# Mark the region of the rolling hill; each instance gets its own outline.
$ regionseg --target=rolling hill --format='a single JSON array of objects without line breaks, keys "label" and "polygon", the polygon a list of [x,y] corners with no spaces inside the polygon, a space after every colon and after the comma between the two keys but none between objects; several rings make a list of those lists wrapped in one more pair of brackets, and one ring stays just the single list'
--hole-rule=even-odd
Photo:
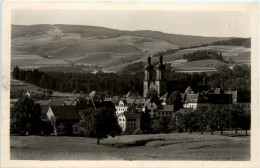
[{"label": "rolling hill", "polygon": [[[52,25],[44,24],[46,25],[30,25],[26,26],[22,25],[12,25],[11,36],[12,40],[11,51],[12,66],[31,66],[60,65],[69,65],[73,64],[94,65],[109,69],[118,69],[117,66],[124,67],[122,66],[137,61],[141,61],[147,58],[147,52],[152,54],[170,49],[177,49],[185,47],[198,46],[205,44],[210,44],[219,41],[227,40],[230,38],[214,37],[206,37],[183,35],[169,34],[161,32],[148,30],[134,31],[125,31],[93,26],[71,25],[64,25],[60,24]],[[181,50],[176,53],[165,56],[165,61],[168,62],[183,58],[182,57],[183,53],[190,52],[187,48],[186,50]],[[243,50],[244,53],[240,55],[239,59],[242,60],[246,52]],[[227,47],[223,50],[227,51]],[[197,48],[192,49],[196,50]]]}]

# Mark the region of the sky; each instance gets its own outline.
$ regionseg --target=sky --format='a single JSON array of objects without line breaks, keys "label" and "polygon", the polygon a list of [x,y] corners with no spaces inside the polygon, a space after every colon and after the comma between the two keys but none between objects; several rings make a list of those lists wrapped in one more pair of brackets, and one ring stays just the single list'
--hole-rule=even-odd
[{"label": "sky", "polygon": [[202,36],[225,37],[250,37],[250,17],[247,12],[239,11],[172,11],[138,10],[95,10],[54,10],[14,10],[12,13],[12,24],[21,25],[46,24],[66,24],[81,25],[100,26],[114,29],[125,30],[149,30],[158,31],[175,34],[194,35]]}]

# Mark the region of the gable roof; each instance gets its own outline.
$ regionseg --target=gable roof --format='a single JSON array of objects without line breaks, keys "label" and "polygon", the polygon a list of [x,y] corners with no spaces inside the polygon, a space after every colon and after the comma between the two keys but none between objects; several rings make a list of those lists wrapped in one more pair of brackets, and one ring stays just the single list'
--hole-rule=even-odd
[{"label": "gable roof", "polygon": [[119,116],[125,116],[127,118],[140,118],[140,114],[133,112],[129,111],[125,111],[125,112],[119,114]]},{"label": "gable roof", "polygon": [[165,93],[165,94],[160,97],[162,98],[167,98],[168,94],[168,92]]},{"label": "gable roof", "polygon": [[144,103],[143,107],[146,107],[151,101],[151,99],[146,99]]},{"label": "gable roof", "polygon": [[63,101],[63,105],[70,106],[76,106],[78,102],[78,101],[74,99],[72,100],[65,100]]},{"label": "gable roof", "polygon": [[142,97],[139,93],[130,91],[124,96],[127,98],[142,98]]},{"label": "gable roof", "polygon": [[199,94],[187,94],[185,98],[185,103],[184,101],[185,104],[192,103],[197,103],[198,102]]},{"label": "gable roof", "polygon": [[136,99],[130,98],[128,98],[126,99],[127,105],[129,104],[133,104]]},{"label": "gable roof", "polygon": [[224,94],[224,91],[220,88],[213,88],[209,90],[205,93],[210,94]]},{"label": "gable roof", "polygon": [[143,98],[139,98],[141,99],[136,99],[134,103],[134,104],[139,105],[140,103],[144,103],[143,99],[144,100]]},{"label": "gable roof", "polygon": [[57,121],[58,120],[77,120],[81,119],[81,117],[79,113],[75,107],[71,106],[50,106],[53,113]]},{"label": "gable roof", "polygon": [[208,91],[209,89],[210,88],[204,85],[190,85],[190,86],[194,93],[201,93],[205,91]]},{"label": "gable roof", "polygon": [[173,105],[164,105],[163,104],[162,109],[158,110],[159,111],[172,111],[173,113]]},{"label": "gable roof", "polygon": [[49,105],[54,106],[62,106],[62,104],[64,100],[62,99],[52,99],[54,100],[50,100]]}]

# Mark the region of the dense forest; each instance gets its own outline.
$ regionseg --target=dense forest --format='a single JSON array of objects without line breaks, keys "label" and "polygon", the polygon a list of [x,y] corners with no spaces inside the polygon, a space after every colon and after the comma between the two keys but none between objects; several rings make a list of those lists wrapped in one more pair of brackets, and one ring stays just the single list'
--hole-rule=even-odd
[{"label": "dense forest", "polygon": [[223,45],[234,46],[238,46],[251,47],[251,38],[235,38],[233,39],[225,40],[213,42],[212,45]]},{"label": "dense forest", "polygon": [[[50,89],[63,92],[67,92],[88,93],[94,90],[101,92],[107,92],[113,95],[117,95],[124,94],[131,90],[142,94],[143,90],[143,72],[138,72],[133,74],[125,73],[120,74],[110,73],[103,73],[101,72],[96,74],[88,73],[74,73],[52,72],[42,72],[38,70],[23,70],[18,68],[20,67],[15,67],[12,73],[13,78],[35,85],[39,86],[46,89]],[[204,77],[206,77],[207,85],[211,88],[215,88],[219,87],[224,90],[250,90],[251,84],[251,72],[249,67],[236,65],[233,69],[231,69],[225,66],[219,67],[218,70],[220,72],[209,75],[205,73],[198,74],[198,73],[189,74],[185,73],[178,73],[170,71],[171,70],[166,71],[166,75],[167,80],[188,80],[193,82],[191,83],[197,83],[201,82]]]},{"label": "dense forest", "polygon": [[223,61],[223,58],[221,52],[219,55],[217,52],[213,51],[208,51],[204,50],[202,51],[197,51],[193,53],[185,54],[184,53],[183,58],[188,60],[189,62],[192,61],[200,60],[205,59],[215,59]]}]

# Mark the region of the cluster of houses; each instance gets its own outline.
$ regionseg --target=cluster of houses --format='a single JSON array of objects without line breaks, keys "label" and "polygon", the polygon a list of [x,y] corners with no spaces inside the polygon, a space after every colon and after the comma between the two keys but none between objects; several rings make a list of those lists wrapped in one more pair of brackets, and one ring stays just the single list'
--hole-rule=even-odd
[{"label": "cluster of houses", "polygon": [[[97,98],[93,101],[93,98],[87,97],[85,103],[86,101],[88,107],[91,106],[95,108],[102,107],[108,107],[113,109],[118,119],[118,122],[122,129],[122,131],[134,131],[140,128],[141,124],[141,114],[145,112],[149,113],[150,117],[153,119],[157,119],[161,117],[172,117],[175,113],[188,111],[192,111],[201,106],[207,106],[211,104],[227,104],[225,105],[236,104],[248,111],[250,111],[251,107],[251,91],[224,91],[219,88],[208,88],[204,79],[202,84],[192,84],[186,81],[167,81],[165,78],[165,66],[162,57],[159,58],[159,63],[155,69],[155,78],[153,75],[154,68],[151,64],[151,58],[148,56],[148,63],[144,69],[144,87],[142,96],[138,93],[134,93],[130,91],[125,95],[121,96],[106,97],[105,99]],[[80,100],[76,98],[68,98],[64,99],[60,98],[59,99],[45,100],[39,100],[35,102],[41,104],[43,108],[42,113],[42,120],[45,121],[51,122],[54,131],[53,132],[54,135],[60,135],[67,134],[69,129],[70,134],[79,135],[79,125],[81,118],[78,108]],[[179,91],[181,94],[183,104],[183,108],[175,112],[173,105],[167,104],[167,100],[173,91]],[[159,105],[148,98],[148,95],[151,90],[155,90],[161,100]]]}]

